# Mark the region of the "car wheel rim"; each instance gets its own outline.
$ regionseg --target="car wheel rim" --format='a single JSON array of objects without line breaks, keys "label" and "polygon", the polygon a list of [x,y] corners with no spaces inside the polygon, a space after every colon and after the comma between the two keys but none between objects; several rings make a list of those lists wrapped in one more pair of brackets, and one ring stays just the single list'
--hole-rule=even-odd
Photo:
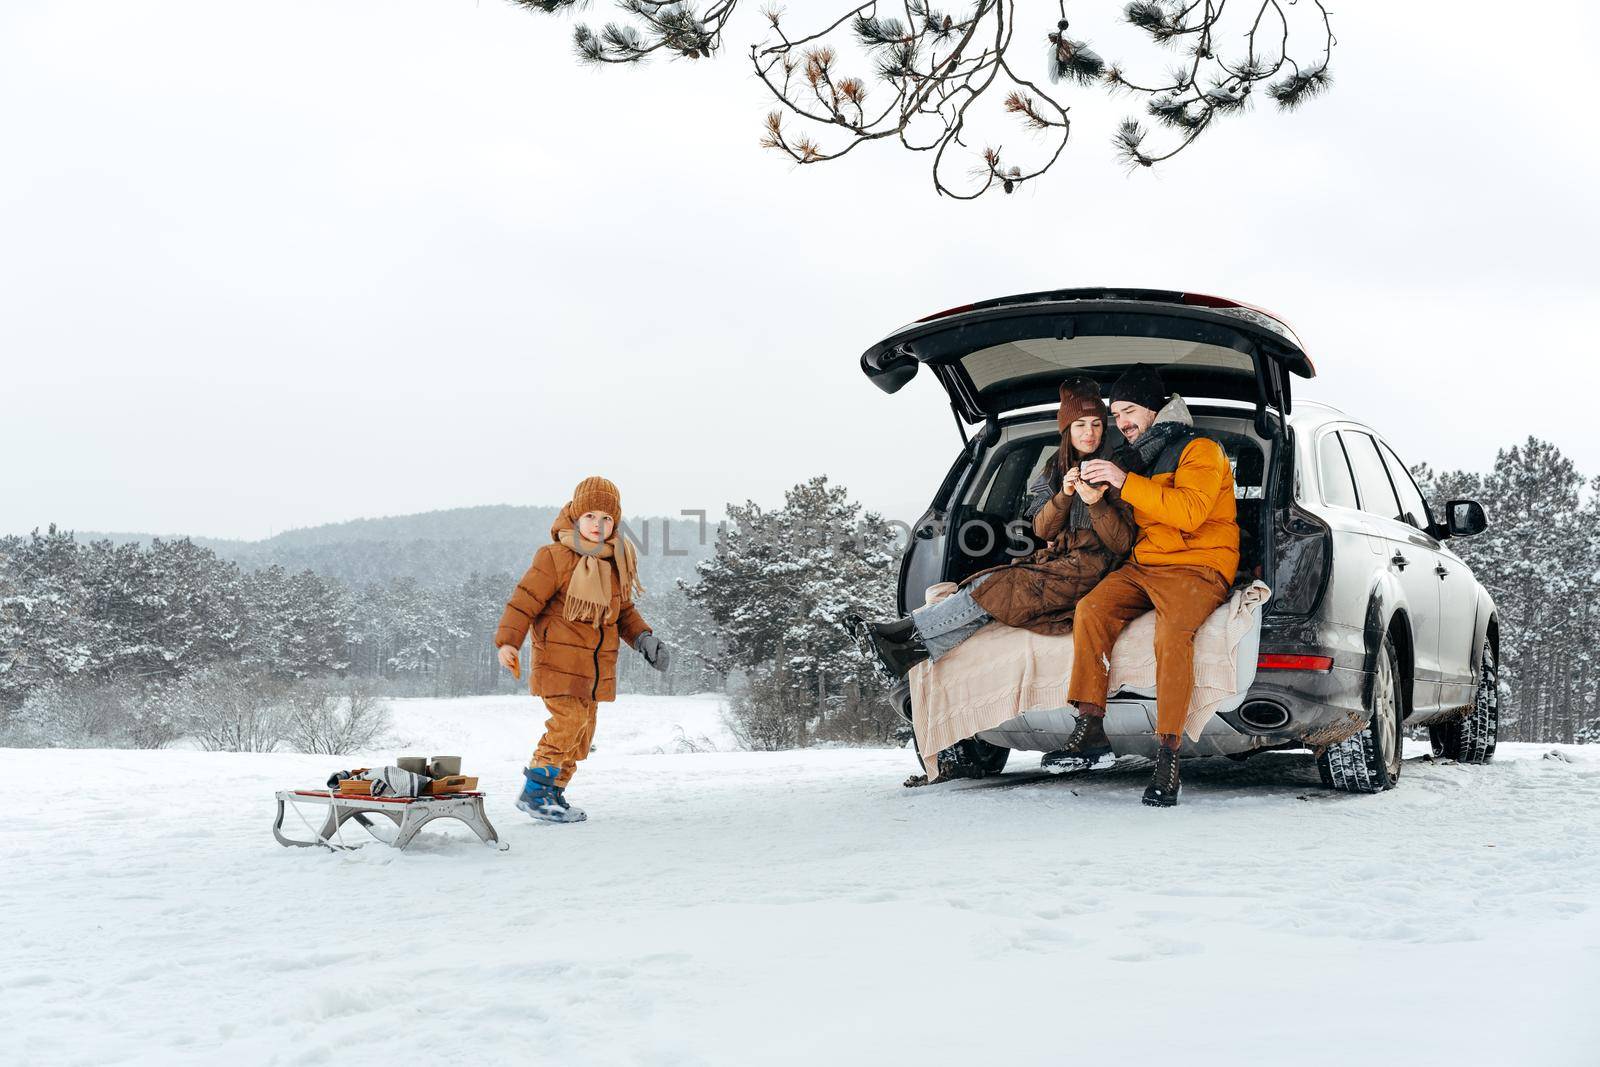
[{"label": "car wheel rim", "polygon": [[1393,669],[1390,656],[1386,654],[1379,659],[1379,670],[1374,692],[1374,707],[1372,726],[1374,740],[1381,764],[1391,779],[1397,775],[1399,760],[1399,748],[1397,740],[1397,724],[1398,718]]}]

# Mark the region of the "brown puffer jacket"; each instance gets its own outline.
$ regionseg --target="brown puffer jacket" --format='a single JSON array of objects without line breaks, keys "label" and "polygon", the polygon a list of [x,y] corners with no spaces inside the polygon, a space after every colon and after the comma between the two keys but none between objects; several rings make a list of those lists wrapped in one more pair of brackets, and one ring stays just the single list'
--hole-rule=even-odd
[{"label": "brown puffer jacket", "polygon": [[[532,653],[528,666],[531,693],[539,697],[564,695],[602,702],[613,701],[616,695],[616,663],[620,641],[632,646],[640,634],[651,630],[632,603],[630,591],[624,590],[613,559],[606,561],[613,567],[611,604],[602,627],[564,618],[567,584],[578,561],[578,554],[556,540],[562,530],[571,528],[573,520],[565,507],[550,528],[552,543],[540,547],[507,604],[494,635],[494,645],[519,648],[532,630]],[[613,532],[613,550],[620,533]]]},{"label": "brown puffer jacket", "polygon": [[985,573],[993,576],[973,592],[973,599],[998,622],[1047,635],[1070,634],[1076,604],[1109,572],[1122,564],[1133,546],[1136,530],[1131,510],[1109,486],[1099,501],[1089,507],[1090,529],[1071,529],[1066,526],[1069,499],[1057,493],[1034,517],[1034,535],[1056,544],[1022,560],[981,571],[964,580],[963,586]]}]

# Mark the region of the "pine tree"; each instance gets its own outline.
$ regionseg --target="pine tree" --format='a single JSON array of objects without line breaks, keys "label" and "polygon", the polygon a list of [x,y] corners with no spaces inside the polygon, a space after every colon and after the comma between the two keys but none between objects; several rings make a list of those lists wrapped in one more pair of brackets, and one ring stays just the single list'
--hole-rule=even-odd
[{"label": "pine tree", "polygon": [[0,592],[4,597],[6,646],[0,647],[0,702],[15,708],[32,688],[91,674],[104,650],[103,627],[90,611],[91,595],[84,581],[81,550],[70,532],[60,531],[52,524],[43,536],[35,529],[28,538],[6,538],[3,565],[7,582]]},{"label": "pine tree", "polygon": [[766,512],[752,501],[727,508],[733,524],[721,531],[713,558],[699,564],[700,582],[687,590],[692,601],[702,605],[719,628],[731,663],[757,673],[764,692],[781,685],[783,707],[804,709],[804,721],[785,728],[800,744],[821,735],[880,740],[887,731],[879,678],[844,627],[843,618],[852,609],[880,616],[892,610],[895,571],[892,532],[877,513],[864,514],[842,486],[830,486],[824,475],[788,490],[783,508]]},{"label": "pine tree", "polygon": [[1492,471],[1480,478],[1460,472],[1437,478],[1436,496],[1477,498],[1490,516],[1486,533],[1450,545],[1472,568],[1495,601],[1501,630],[1502,736],[1508,740],[1570,740],[1574,735],[1579,697],[1573,681],[1582,671],[1584,634],[1582,573],[1586,539],[1579,513],[1582,479],[1570,460],[1553,444],[1531,437],[1521,445],[1499,451]]},{"label": "pine tree", "polygon": [[1574,740],[1600,744],[1600,475],[1596,475],[1590,483],[1578,525],[1583,538],[1579,575],[1580,585],[1577,598],[1579,654],[1576,658],[1574,685],[1576,710]]}]

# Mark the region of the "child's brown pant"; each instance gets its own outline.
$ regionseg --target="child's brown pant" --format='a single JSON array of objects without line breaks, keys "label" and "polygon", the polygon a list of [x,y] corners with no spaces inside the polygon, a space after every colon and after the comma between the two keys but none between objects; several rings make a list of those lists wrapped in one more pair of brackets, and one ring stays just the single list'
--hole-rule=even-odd
[{"label": "child's brown pant", "polygon": [[1156,615],[1155,650],[1157,670],[1157,734],[1176,736],[1182,732],[1194,686],[1193,643],[1195,631],[1229,595],[1230,582],[1210,567],[1179,565],[1144,566],[1131,561],[1105,578],[1076,605],[1073,628],[1074,658],[1067,699],[1106,705],[1110,654],[1118,636],[1133,619],[1154,608]]},{"label": "child's brown pant", "polygon": [[557,787],[564,787],[570,782],[578,762],[587,757],[593,737],[596,721],[597,702],[583,698],[561,695],[542,698],[549,714],[544,733],[530,761],[530,766],[555,766],[561,769],[556,782]]}]

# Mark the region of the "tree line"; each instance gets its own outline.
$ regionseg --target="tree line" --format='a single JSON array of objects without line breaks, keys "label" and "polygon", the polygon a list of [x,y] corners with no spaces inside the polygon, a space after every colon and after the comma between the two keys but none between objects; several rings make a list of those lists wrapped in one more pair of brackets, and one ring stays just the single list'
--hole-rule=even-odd
[{"label": "tree line", "polygon": [[[463,580],[430,586],[407,574],[361,583],[275,564],[250,570],[184,538],[121,545],[51,529],[0,539],[0,743],[160,744],[185,731],[229,745],[232,726],[195,720],[228,687],[256,694],[247,719],[269,703],[279,709],[262,735],[316,748],[374,694],[453,696],[523,692],[523,685],[498,668],[489,636],[517,577],[509,572],[472,573]],[[653,582],[639,601],[641,612],[674,651],[670,671],[659,675],[628,652],[619,657],[619,689],[626,693],[727,692],[733,731],[752,748],[786,748],[818,743],[883,743],[896,735],[901,722],[886,699],[885,684],[842,625],[848,610],[884,618],[892,613],[901,531],[822,476],[790,488],[780,508],[730,504],[711,555],[693,564],[692,575]],[[1477,498],[1491,517],[1487,532],[1448,543],[1469,564],[1497,602],[1501,627],[1502,738],[1521,741],[1600,742],[1600,476],[1587,480],[1553,444],[1533,438],[1499,453],[1490,472],[1413,470],[1437,512],[1449,498]],[[237,744],[273,747],[247,728]]]},{"label": "tree line", "polygon": [[[499,668],[489,639],[517,576],[508,573],[472,574],[458,583],[430,586],[408,575],[353,585],[331,576],[273,565],[250,570],[186,539],[154,539],[148,544],[80,540],[53,525],[43,532],[0,538],[0,742],[154,746],[184,735],[214,734],[219,746],[258,750],[293,741],[294,705],[321,706],[332,695],[343,700],[335,714],[355,714],[376,692],[391,696],[448,696],[522,692],[525,687]],[[673,693],[721,689],[727,678],[692,646],[700,615],[682,591],[671,584],[641,599],[641,608],[659,629],[689,643],[663,676],[623,656],[619,681],[628,691]],[[171,709],[221,704],[224,689],[250,723],[236,733]]]},{"label": "tree line", "polygon": [[1438,519],[1449,499],[1475,499],[1484,505],[1490,522],[1486,531],[1474,537],[1446,542],[1470,567],[1495,600],[1500,624],[1501,739],[1549,742],[1600,741],[1600,551],[1600,475],[1586,479],[1556,445],[1530,436],[1523,444],[1500,450],[1489,472],[1434,471],[1424,463],[1413,470]]}]

